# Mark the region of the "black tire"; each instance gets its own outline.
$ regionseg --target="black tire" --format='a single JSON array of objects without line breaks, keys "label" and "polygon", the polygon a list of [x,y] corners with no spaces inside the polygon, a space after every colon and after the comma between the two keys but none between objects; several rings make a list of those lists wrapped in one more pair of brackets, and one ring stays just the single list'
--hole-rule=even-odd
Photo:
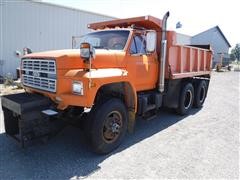
[{"label": "black tire", "polygon": [[194,97],[194,89],[192,84],[190,83],[184,83],[181,90],[179,98],[178,107],[176,110],[178,114],[183,115],[189,114],[188,113],[191,108],[192,108]]},{"label": "black tire", "polygon": [[123,140],[127,130],[128,119],[126,107],[125,106],[121,100],[116,98],[111,98],[113,99],[108,100],[105,102],[98,105],[95,105],[92,109],[89,116],[89,120],[87,130],[87,136],[93,151],[99,154],[106,154],[112,151],[118,147],[121,143]]},{"label": "black tire", "polygon": [[206,96],[207,92],[207,85],[205,80],[201,80],[197,85],[197,86],[195,90],[194,104],[193,104],[195,108],[199,108],[203,106]]}]

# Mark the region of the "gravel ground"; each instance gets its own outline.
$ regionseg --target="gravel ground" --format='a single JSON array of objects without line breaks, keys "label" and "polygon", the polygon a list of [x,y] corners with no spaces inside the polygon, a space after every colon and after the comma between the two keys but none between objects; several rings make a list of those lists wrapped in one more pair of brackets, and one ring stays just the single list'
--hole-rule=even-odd
[{"label": "gravel ground", "polygon": [[3,120],[2,115],[0,121],[0,179],[51,179],[90,178],[94,179],[101,178],[122,178],[126,179],[133,178],[205,178],[216,178],[239,179],[239,120],[240,114],[239,110],[240,94],[239,86],[240,72],[223,72],[221,73],[213,73],[208,95],[204,107],[200,110],[193,109],[189,116],[181,117],[165,111],[159,113],[159,117],[149,121],[138,120],[134,134],[129,134],[122,145],[110,155],[102,156],[98,156],[90,152],[85,142],[82,134],[77,128],[69,127],[64,130],[56,137],[51,140],[46,144],[35,144],[25,149],[21,149],[13,140],[5,136],[3,128]]}]

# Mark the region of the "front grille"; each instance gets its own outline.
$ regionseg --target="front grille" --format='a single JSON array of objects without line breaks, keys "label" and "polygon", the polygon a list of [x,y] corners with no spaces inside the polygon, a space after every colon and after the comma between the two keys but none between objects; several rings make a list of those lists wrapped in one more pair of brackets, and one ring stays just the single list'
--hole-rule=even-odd
[{"label": "front grille", "polygon": [[24,59],[22,63],[22,66],[23,70],[31,70],[40,72],[55,73],[56,75],[56,70],[55,61],[53,60],[47,60],[31,59]]},{"label": "front grille", "polygon": [[55,60],[32,59],[23,59],[22,62],[22,80],[24,85],[35,88],[52,92],[56,92],[56,67]]}]

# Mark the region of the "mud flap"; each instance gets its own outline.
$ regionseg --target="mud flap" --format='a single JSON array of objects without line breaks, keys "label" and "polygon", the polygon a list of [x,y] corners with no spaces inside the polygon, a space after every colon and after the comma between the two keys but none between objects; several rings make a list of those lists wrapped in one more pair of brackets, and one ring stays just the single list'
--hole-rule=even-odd
[{"label": "mud flap", "polygon": [[4,115],[4,119],[5,127],[6,134],[12,137],[20,143],[23,148],[25,143],[31,140],[35,139],[49,136],[58,129],[55,123],[51,122],[57,122],[62,127],[64,123],[57,119],[58,112],[49,114],[45,112],[51,111],[52,105],[51,101],[47,98],[43,96],[35,94],[23,93],[19,94],[15,94],[3,96],[1,97],[2,103],[2,107]]}]

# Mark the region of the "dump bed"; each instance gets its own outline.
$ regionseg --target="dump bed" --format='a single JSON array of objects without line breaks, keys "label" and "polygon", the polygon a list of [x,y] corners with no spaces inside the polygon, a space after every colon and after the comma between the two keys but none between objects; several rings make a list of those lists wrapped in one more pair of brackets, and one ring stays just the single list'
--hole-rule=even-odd
[{"label": "dump bed", "polygon": [[169,68],[169,71],[165,71],[169,73],[166,77],[173,79],[203,75],[210,74],[211,68],[212,55],[211,51],[203,49],[190,47],[191,46],[185,46],[173,45],[175,46],[171,46],[168,50],[168,53],[167,64]]},{"label": "dump bed", "polygon": [[212,51],[210,45],[177,45],[176,42],[176,33],[173,31],[169,31],[167,36],[168,42],[167,54],[166,65],[166,72],[165,77],[171,79],[175,79],[189,77],[204,75],[210,74],[212,61]]}]

